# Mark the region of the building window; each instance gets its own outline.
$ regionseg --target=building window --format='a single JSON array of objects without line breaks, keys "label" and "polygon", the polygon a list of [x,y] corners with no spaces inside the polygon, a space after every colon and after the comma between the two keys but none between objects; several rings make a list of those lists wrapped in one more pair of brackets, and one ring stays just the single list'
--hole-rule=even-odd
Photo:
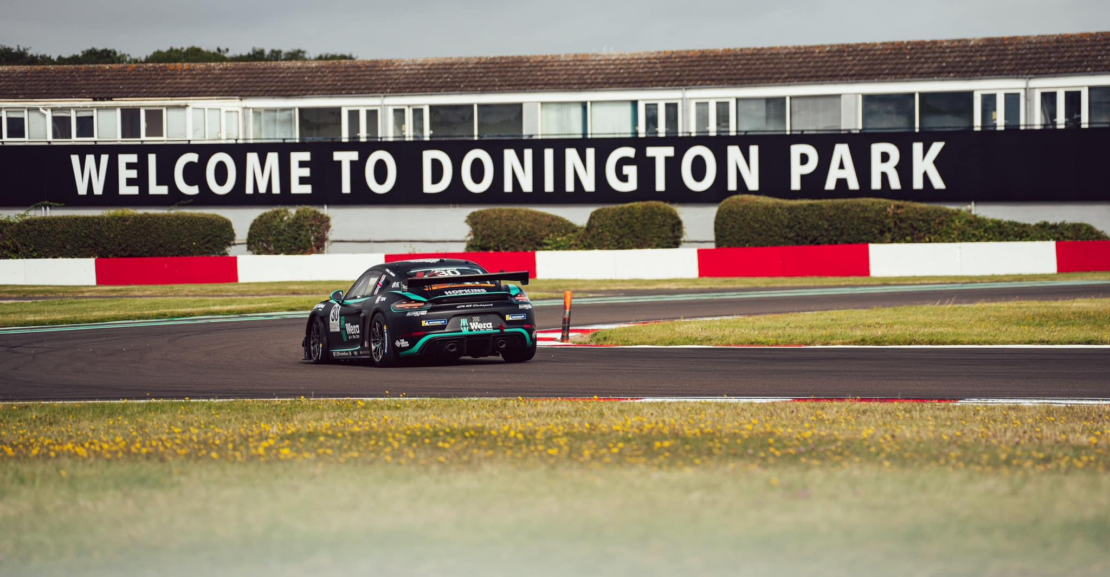
[{"label": "building window", "polygon": [[974,107],[973,92],[953,92],[951,93],[919,93],[919,104],[920,130],[969,130],[973,128],[974,118]]},{"label": "building window", "polygon": [[547,138],[581,138],[587,134],[587,123],[586,118],[587,105],[583,102],[572,102],[568,103],[541,103],[540,118],[541,122],[540,129],[541,136]]},{"label": "building window", "polygon": [[342,133],[342,116],[340,108],[299,108],[298,114],[299,139],[304,140],[338,140]]},{"label": "building window", "polygon": [[74,110],[74,127],[75,137],[79,139],[92,139],[96,137],[96,123],[94,110]]},{"label": "building window", "polygon": [[701,136],[730,134],[732,130],[731,121],[731,101],[702,101],[695,102],[692,111],[691,125],[693,129],[692,134]]},{"label": "building window", "polygon": [[51,111],[51,139],[56,140],[87,139],[95,139],[96,131],[95,111],[91,110],[55,109]]},{"label": "building window", "polygon": [[519,137],[523,134],[523,104],[494,104],[492,105],[477,105],[478,119],[478,138],[496,138]]},{"label": "building window", "polygon": [[141,109],[137,108],[120,108],[120,137],[124,139],[159,138],[165,138],[165,110],[160,108]]},{"label": "building window", "polygon": [[636,131],[636,113],[637,105],[636,101],[611,101],[609,102],[591,102],[590,107],[590,135],[594,137],[625,137],[634,135]]},{"label": "building window", "polygon": [[911,94],[892,94],[890,95],[864,95],[862,102],[862,126],[864,131],[913,131],[915,127],[915,96]]},{"label": "building window", "polygon": [[56,109],[51,111],[51,140],[69,140],[73,138],[72,127],[72,111],[68,109]]},{"label": "building window", "polygon": [[736,100],[736,132],[741,133],[786,133],[786,97],[780,98],[753,98]]},{"label": "building window", "polygon": [[841,131],[841,99],[839,95],[828,96],[794,97],[790,98],[790,129],[791,133],[819,131]]},{"label": "building window", "polygon": [[114,108],[101,108],[96,111],[97,118],[98,138],[102,140],[113,140],[118,138],[118,130],[117,121],[118,111]]},{"label": "building window", "polygon": [[378,108],[350,108],[345,111],[344,139],[351,141],[377,140],[380,135],[379,112]]},{"label": "building window", "polygon": [[1024,116],[1021,94],[1017,92],[982,92],[977,95],[977,101],[978,111],[976,116],[977,120],[976,128],[983,130],[1019,129],[1024,125],[1022,120]]},{"label": "building window", "polygon": [[289,140],[295,138],[294,109],[251,109],[251,122],[252,138],[260,140]]},{"label": "building window", "polygon": [[10,140],[24,140],[27,138],[26,119],[26,110],[9,109],[4,111],[4,131],[3,138]]},{"label": "building window", "polygon": [[224,110],[224,138],[230,140],[238,140],[240,136],[240,114],[239,110]]},{"label": "building window", "polygon": [[671,102],[660,101],[656,102],[642,102],[643,110],[644,125],[641,135],[646,136],[677,136],[681,130],[679,118],[679,101]]},{"label": "building window", "polygon": [[429,115],[431,134],[432,139],[472,139],[475,134],[475,113],[473,105],[442,105],[442,106],[429,106]]},{"label": "building window", "polygon": [[47,137],[47,118],[45,113],[40,109],[30,109],[27,111],[28,127],[28,138],[35,140],[45,140]]},{"label": "building window", "polygon": [[[429,115],[427,106],[414,106],[412,107],[397,107],[391,108],[389,116],[389,139],[400,140],[427,139],[429,135],[427,119]],[[473,104],[465,107],[473,110]],[[473,132],[473,125],[471,124],[471,135]]]},{"label": "building window", "polygon": [[166,127],[168,139],[187,139],[187,112],[185,108],[171,108],[166,110]]},{"label": "building window", "polygon": [[164,109],[143,109],[144,133],[144,138],[165,138],[165,113]]},{"label": "building window", "polygon": [[221,110],[212,108],[214,109],[205,109],[205,125],[204,138],[209,139],[221,139],[223,132],[222,127]]},{"label": "building window", "polygon": [[1082,90],[1076,89],[1045,90],[1040,93],[1040,124],[1042,128],[1078,128],[1084,125],[1083,105],[1084,95]]},{"label": "building window", "polygon": [[1106,127],[1110,126],[1110,87],[1093,87],[1088,90],[1089,109],[1088,116],[1088,125],[1092,127]]},{"label": "building window", "polygon": [[141,119],[141,110],[137,108],[120,108],[120,137],[124,139],[140,139],[142,136]]}]

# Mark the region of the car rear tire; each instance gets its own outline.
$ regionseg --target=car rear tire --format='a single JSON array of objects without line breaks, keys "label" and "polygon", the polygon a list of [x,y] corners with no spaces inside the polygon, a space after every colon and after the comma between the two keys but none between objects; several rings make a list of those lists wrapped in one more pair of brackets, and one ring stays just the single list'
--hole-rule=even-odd
[{"label": "car rear tire", "polygon": [[332,358],[328,345],[326,327],[321,319],[316,318],[312,324],[307,340],[307,346],[309,354],[309,359],[315,364],[321,364],[330,362]]},{"label": "car rear tire", "polygon": [[370,358],[374,365],[382,368],[394,366],[399,362],[396,347],[389,342],[390,337],[384,315],[379,312],[372,317],[369,326]]},{"label": "car rear tire", "polygon": [[533,340],[530,346],[522,348],[508,349],[501,353],[502,358],[507,362],[512,363],[517,363],[529,361],[535,356],[537,348],[536,342]]}]

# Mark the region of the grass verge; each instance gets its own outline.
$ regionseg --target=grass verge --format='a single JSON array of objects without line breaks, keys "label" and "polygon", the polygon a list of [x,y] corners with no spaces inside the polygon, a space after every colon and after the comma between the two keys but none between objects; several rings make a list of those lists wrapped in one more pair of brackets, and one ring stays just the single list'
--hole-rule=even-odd
[{"label": "grass verge", "polygon": [[387,401],[179,402],[134,404],[0,405],[0,572],[8,575],[51,574],[284,575],[372,571],[376,574],[670,575],[690,571],[711,575],[758,574],[888,575],[897,572],[955,575],[1099,575],[1110,565],[1110,478],[1107,474],[1110,409],[1103,407],[976,407],[947,405],[814,403],[743,405],[716,403],[623,404],[526,401]]},{"label": "grass verge", "polygon": [[1110,299],[1082,299],[1052,302],[1023,301],[961,305],[917,306],[770,315],[695,322],[674,322],[638,325],[596,332],[585,339],[587,343],[610,345],[704,345],[715,346],[738,345],[939,345],[1070,344],[1101,345],[1110,344]]}]

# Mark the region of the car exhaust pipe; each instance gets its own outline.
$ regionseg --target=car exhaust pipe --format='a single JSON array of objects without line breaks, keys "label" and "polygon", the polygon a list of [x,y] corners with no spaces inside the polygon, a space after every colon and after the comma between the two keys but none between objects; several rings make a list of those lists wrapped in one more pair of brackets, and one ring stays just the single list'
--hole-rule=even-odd
[{"label": "car exhaust pipe", "polygon": [[458,344],[454,342],[450,342],[445,345],[445,351],[448,353],[458,353]]},{"label": "car exhaust pipe", "polygon": [[500,351],[505,350],[508,345],[507,341],[504,339],[499,339],[495,341],[495,348]]}]

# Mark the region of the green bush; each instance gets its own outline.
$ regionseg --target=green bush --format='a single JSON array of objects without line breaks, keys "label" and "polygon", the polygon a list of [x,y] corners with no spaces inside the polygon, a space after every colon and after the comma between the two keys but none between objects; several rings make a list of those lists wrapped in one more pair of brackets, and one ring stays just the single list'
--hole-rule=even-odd
[{"label": "green bush", "polygon": [[675,248],[680,245],[683,235],[683,223],[674,207],[657,201],[631,203],[602,208],[592,211],[585,229],[577,242],[577,248],[588,249],[626,249]]},{"label": "green bush", "polygon": [[230,219],[214,214],[171,212],[159,213],[140,213],[123,209],[90,216],[49,216],[43,217],[26,215],[0,220],[0,258],[16,259],[27,258],[101,258],[124,257],[211,256],[226,255],[235,238],[234,230]]},{"label": "green bush", "polygon": [[290,254],[304,255],[321,253],[325,251],[331,227],[330,217],[317,209],[309,207],[300,207],[293,211],[287,208],[276,208],[260,214],[252,223],[248,231],[247,244],[249,252],[258,255]]},{"label": "green bush", "polygon": [[520,208],[492,208],[473,211],[467,216],[466,221],[470,228],[470,233],[465,251],[475,252],[496,251],[532,251],[546,249],[549,241],[566,242],[567,239],[576,237],[581,228],[564,218],[532,209]]},{"label": "green bush", "polygon": [[1028,224],[978,216],[967,211],[923,204],[868,198],[836,200],[782,200],[750,195],[739,195],[728,198],[719,206],[715,220],[715,241],[717,247],[781,246],[869,243],[919,243],[1056,240],[1106,240],[1108,236],[1090,225],[1078,223],[1047,223]]}]

